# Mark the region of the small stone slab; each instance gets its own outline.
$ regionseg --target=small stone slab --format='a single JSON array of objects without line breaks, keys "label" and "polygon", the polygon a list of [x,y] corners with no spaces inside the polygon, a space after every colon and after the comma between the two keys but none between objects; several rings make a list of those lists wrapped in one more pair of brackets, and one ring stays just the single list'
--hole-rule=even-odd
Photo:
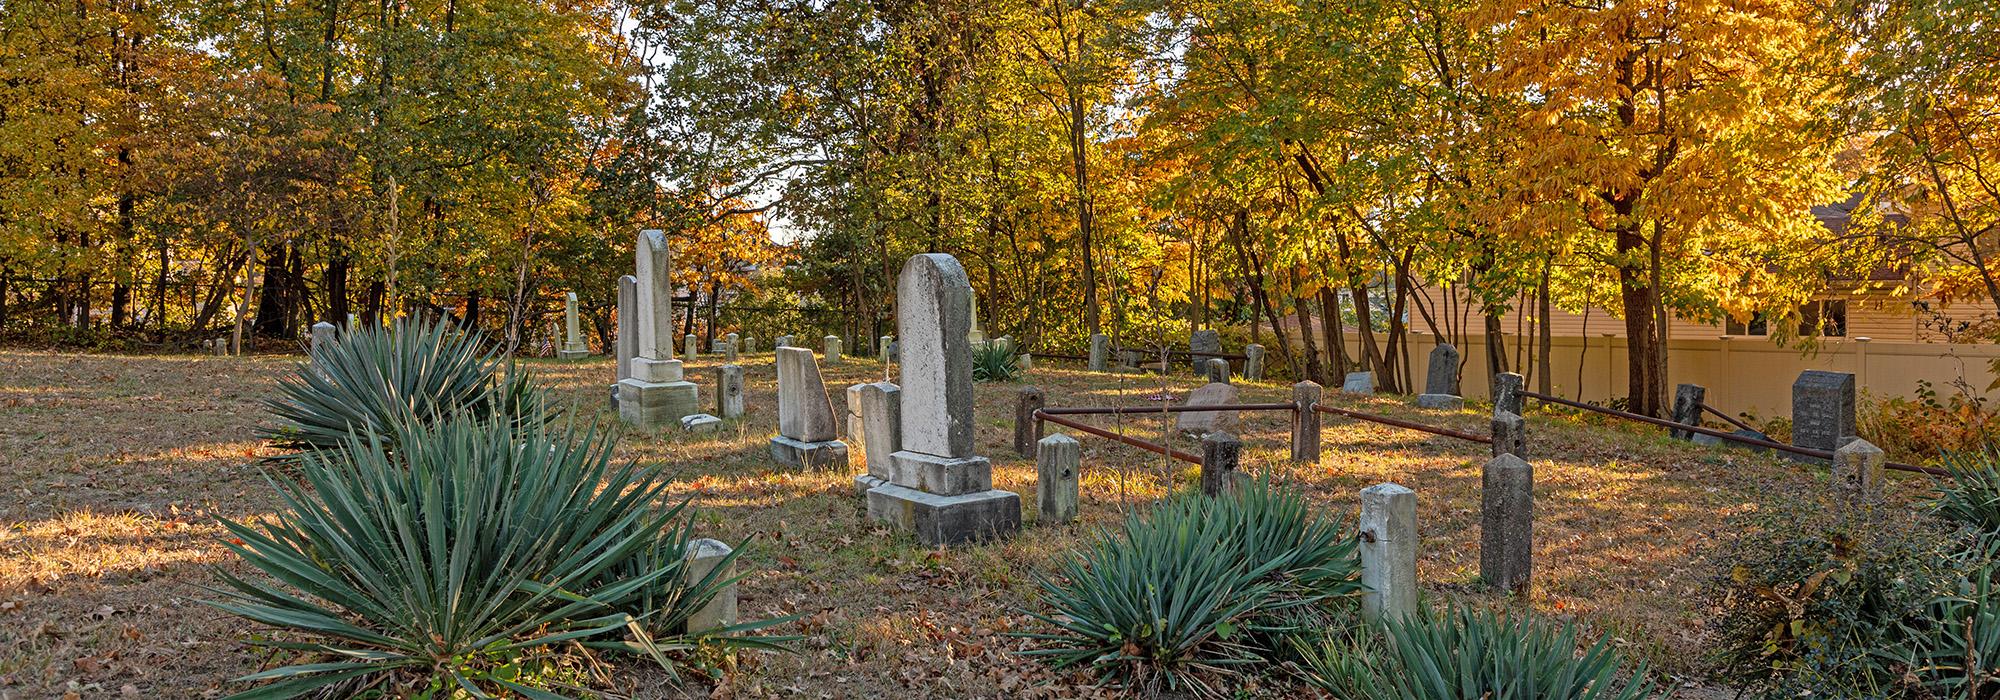
[{"label": "small stone slab", "polygon": [[[691,586],[699,583],[715,572],[715,580],[729,580],[735,576],[735,560],[730,558],[733,551],[727,544],[714,539],[702,538],[689,541],[685,554],[684,582]],[[738,615],[738,598],[737,583],[731,582],[720,590],[707,603],[690,615],[686,621],[686,632],[697,635],[735,625]],[[726,561],[729,565],[720,572],[715,570]]]},{"label": "small stone slab", "polygon": [[834,440],[838,434],[837,422],[827,395],[816,359],[811,351],[803,348],[783,348],[778,351],[776,358],[779,392],[779,431],[781,435],[803,443],[810,443]]},{"label": "small stone slab", "polygon": [[1266,354],[1266,348],[1260,344],[1249,344],[1245,348],[1244,378],[1249,381],[1259,381],[1263,379]]},{"label": "small stone slab", "polygon": [[[1238,411],[1193,411],[1177,413],[1176,427],[1181,432],[1194,435],[1203,435],[1219,431],[1227,432],[1235,430],[1238,420]],[[1194,390],[1189,396],[1186,406],[1197,406],[1236,404],[1239,391],[1233,384],[1210,383]]]},{"label": "small stone slab", "polygon": [[684,416],[679,420],[683,430],[689,432],[717,432],[724,421],[720,418],[711,414],[700,413]]},{"label": "small stone slab", "polygon": [[1069,523],[1077,514],[1079,497],[1080,443],[1067,435],[1057,434],[1041,438],[1036,445],[1037,480],[1036,490],[1039,518],[1040,522],[1052,524]]},{"label": "small stone slab", "polygon": [[871,519],[892,524],[899,528],[912,531],[919,544],[926,547],[953,546],[1004,539],[1018,531],[1021,523],[1020,495],[1008,491],[994,490],[958,495],[940,495],[887,483],[867,491],[867,510]]},{"label": "small stone slab", "polygon": [[802,441],[780,435],[772,438],[770,442],[770,451],[774,459],[783,464],[809,470],[845,470],[848,463],[847,444],[839,440],[819,441]]},{"label": "small stone slab", "polygon": [[1346,394],[1361,395],[1372,395],[1376,393],[1376,387],[1373,371],[1365,371],[1361,372],[1350,372],[1345,376],[1341,391]]},{"label": "small stone slab", "polygon": [[1428,393],[1419,395],[1416,400],[1416,405],[1421,408],[1441,410],[1461,410],[1464,406],[1463,398],[1455,395],[1447,394],[1432,394]]}]

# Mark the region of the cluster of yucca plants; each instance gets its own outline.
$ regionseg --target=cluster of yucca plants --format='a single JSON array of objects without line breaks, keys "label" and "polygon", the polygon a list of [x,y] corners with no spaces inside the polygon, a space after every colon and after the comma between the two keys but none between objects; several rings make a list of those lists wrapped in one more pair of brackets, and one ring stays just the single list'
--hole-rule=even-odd
[{"label": "cluster of yucca plants", "polygon": [[[267,577],[244,577],[220,569],[215,607],[277,629],[267,643],[294,654],[295,663],[242,678],[259,684],[238,697],[355,696],[485,697],[496,693],[549,698],[565,687],[550,674],[585,647],[633,652],[674,671],[683,652],[700,645],[776,649],[785,640],[748,634],[784,620],[750,623],[690,636],[685,627],[689,617],[735,580],[726,561],[704,577],[688,577],[685,556],[695,520],[685,501],[667,501],[668,480],[657,471],[611,461],[614,441],[603,432],[553,423],[524,378],[497,379],[491,361],[431,363],[430,357],[464,358],[463,347],[478,341],[432,327],[394,333],[356,333],[341,343],[367,338],[355,348],[323,349],[288,387],[293,408],[310,405],[310,424],[328,429],[293,443],[300,452],[266,476],[285,504],[275,518],[259,522],[224,521],[231,549]],[[297,426],[306,411],[278,412]],[[369,355],[391,367],[365,368]],[[321,383],[306,375],[339,377]]]},{"label": "cluster of yucca plants", "polygon": [[973,376],[976,381],[987,382],[1000,382],[1015,381],[1022,373],[1017,356],[1011,343],[1003,342],[991,342],[975,348],[973,360]]},{"label": "cluster of yucca plants", "polygon": [[1330,633],[1313,642],[1297,641],[1300,675],[1310,683],[1343,700],[1632,700],[1651,697],[1655,689],[1646,681],[1644,664],[1625,675],[1618,652],[1602,637],[1578,655],[1578,635],[1571,625],[1556,627],[1527,616],[1502,615],[1463,608],[1450,608],[1386,621],[1381,631],[1346,630]]},{"label": "cluster of yucca plants", "polygon": [[1359,591],[1355,538],[1339,523],[1313,512],[1302,498],[1258,481],[1213,498],[1192,495],[1174,498],[1128,516],[1121,528],[1100,532],[1093,542],[1062,566],[1059,576],[1038,581],[1049,612],[1033,614],[1053,630],[1023,635],[1045,643],[1027,654],[1046,658],[1058,667],[1088,666],[1102,677],[1147,692],[1171,691],[1213,693],[1215,680],[1240,673],[1285,651],[1284,640],[1340,614],[1338,602]]}]

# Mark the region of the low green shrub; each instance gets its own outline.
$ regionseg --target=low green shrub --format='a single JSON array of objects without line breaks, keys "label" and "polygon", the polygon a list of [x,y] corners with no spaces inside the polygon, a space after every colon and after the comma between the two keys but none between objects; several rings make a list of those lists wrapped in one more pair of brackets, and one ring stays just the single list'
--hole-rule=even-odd
[{"label": "low green shrub", "polygon": [[387,329],[360,328],[343,331],[331,346],[312,349],[312,360],[279,380],[278,395],[265,402],[276,423],[258,430],[258,436],[291,453],[274,459],[295,462],[300,454],[337,449],[354,435],[373,434],[393,446],[402,423],[426,425],[462,411],[529,424],[543,423],[553,417],[542,395],[525,374],[517,372],[494,351],[484,350],[485,342],[480,334],[460,332],[446,323],[412,319]]},{"label": "low green shrub", "polygon": [[1570,624],[1557,628],[1526,616],[1500,615],[1468,609],[1452,609],[1437,613],[1424,613],[1387,622],[1380,640],[1373,633],[1324,635],[1316,642],[1299,642],[1300,675],[1308,682],[1343,700],[1622,700],[1651,697],[1653,686],[1644,680],[1646,666],[1641,664],[1625,679],[1619,654],[1602,636],[1578,657],[1578,635]]},{"label": "low green shrub", "polygon": [[2000,535],[2000,454],[1992,447],[1983,447],[1973,451],[1945,454],[1939,463],[1948,474],[1936,482],[1936,495],[1932,503],[1938,516],[1990,535]]},{"label": "low green shrub", "polygon": [[1214,693],[1212,679],[1240,672],[1286,650],[1282,640],[1339,616],[1332,602],[1358,592],[1356,542],[1342,524],[1313,512],[1302,498],[1257,481],[1219,497],[1180,496],[1128,516],[1121,528],[1100,531],[1094,541],[1062,566],[1060,576],[1037,580],[1049,612],[1033,614],[1054,631],[1024,635],[1048,645],[1025,653],[1047,659],[1057,667],[1090,666],[1100,677],[1153,693],[1164,690]]},{"label": "low green shrub", "polygon": [[1994,582],[2000,571],[1996,569],[1989,548],[1983,562],[1961,586],[1958,592],[1940,597],[1929,604],[1926,617],[1905,626],[1903,643],[1882,654],[1909,671],[1904,679],[1918,691],[1911,694],[1921,697],[1956,698],[1992,698],[2000,695],[2000,595],[1996,595]]},{"label": "low green shrub", "polygon": [[[686,583],[680,559],[693,525],[684,502],[661,507],[669,482],[656,472],[611,464],[612,441],[597,433],[485,420],[459,414],[426,426],[397,424],[392,437],[350,436],[339,448],[302,454],[296,471],[267,474],[285,505],[273,520],[246,524],[224,519],[231,550],[270,578],[246,578],[218,568],[215,607],[281,631],[271,645],[303,656],[298,663],[245,676],[242,681],[261,683],[238,697],[293,697],[315,693],[456,696],[500,692],[555,698],[539,679],[566,646],[578,643],[641,651],[673,669],[669,653],[696,643],[676,627],[732,580],[717,575]],[[716,643],[770,648],[779,640],[715,636]],[[760,622],[726,630],[737,634],[769,624]]]},{"label": "low green shrub", "polygon": [[974,352],[973,375],[974,381],[989,382],[1006,382],[1016,380],[1022,373],[1018,363],[1018,357],[1009,343],[989,343],[977,347]]}]

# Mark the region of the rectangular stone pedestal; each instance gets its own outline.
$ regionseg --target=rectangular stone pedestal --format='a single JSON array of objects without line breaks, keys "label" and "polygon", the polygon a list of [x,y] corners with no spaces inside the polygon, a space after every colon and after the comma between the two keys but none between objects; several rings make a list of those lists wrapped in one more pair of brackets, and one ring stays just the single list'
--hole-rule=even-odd
[{"label": "rectangular stone pedestal", "polygon": [[773,458],[784,464],[811,470],[845,470],[848,462],[848,447],[844,442],[836,440],[815,442],[802,441],[780,435],[771,438],[770,449]]},{"label": "rectangular stone pedestal", "polygon": [[990,490],[992,486],[992,469],[990,461],[984,457],[951,458],[903,450],[891,454],[891,472],[888,481],[899,486],[945,495],[969,494]]},{"label": "rectangular stone pedestal", "polygon": [[588,358],[590,354],[588,350],[560,350],[556,353],[559,360],[579,360]]},{"label": "rectangular stone pedestal", "polygon": [[647,382],[632,377],[619,382],[617,387],[618,409],[622,421],[631,426],[649,430],[678,425],[681,417],[700,412],[697,386],[687,381]]},{"label": "rectangular stone pedestal", "polygon": [[1021,519],[1020,496],[1012,492],[997,490],[950,496],[939,495],[895,485],[889,484],[870,489],[866,494],[869,518],[913,532],[918,542],[924,546],[947,546],[1009,538],[1019,530]]}]

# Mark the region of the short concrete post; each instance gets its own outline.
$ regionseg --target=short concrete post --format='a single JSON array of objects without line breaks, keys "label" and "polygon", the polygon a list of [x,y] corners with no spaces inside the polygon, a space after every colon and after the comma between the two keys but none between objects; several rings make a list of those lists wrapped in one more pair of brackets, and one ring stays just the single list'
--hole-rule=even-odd
[{"label": "short concrete post", "polygon": [[1014,448],[1023,457],[1034,457],[1036,453],[1041,430],[1040,421],[1035,419],[1034,414],[1045,406],[1045,396],[1042,390],[1034,386],[1025,386],[1018,390],[1014,430]]},{"label": "short concrete post", "polygon": [[1294,462],[1318,464],[1321,454],[1321,420],[1319,412],[1313,408],[1323,397],[1323,387],[1311,381],[1302,381],[1293,386],[1293,402],[1295,406],[1292,425],[1291,446],[1291,458]]},{"label": "short concrete post", "polygon": [[1028,372],[1033,370],[1033,358],[1032,353],[1021,353],[1018,357],[1018,368],[1023,372]]},{"label": "short concrete post", "polygon": [[1103,334],[1093,334],[1089,339],[1088,368],[1092,371],[1105,371],[1107,367],[1107,362],[1109,350],[1109,337]]},{"label": "short concrete post", "polygon": [[1371,624],[1398,618],[1414,613],[1418,607],[1417,563],[1419,542],[1416,521],[1416,494],[1411,490],[1395,483],[1382,483],[1363,489],[1360,493],[1361,507],[1358,521],[1362,592],[1361,603],[1363,619]]},{"label": "short concrete post", "polygon": [[[1683,425],[1701,426],[1705,396],[1705,388],[1695,384],[1684,383],[1677,385],[1672,413],[1672,420]],[[1672,439],[1683,440],[1690,440],[1695,433],[1686,430],[1674,429],[1669,432]]]},{"label": "short concrete post", "polygon": [[1036,445],[1037,482],[1036,489],[1040,522],[1057,524],[1071,522],[1077,514],[1079,497],[1080,445],[1074,438],[1059,433],[1039,439]]},{"label": "short concrete post", "polygon": [[1250,344],[1245,346],[1245,358],[1243,377],[1249,381],[1261,381],[1263,378],[1266,349],[1260,344]]},{"label": "short concrete post", "polygon": [[698,359],[699,355],[698,339],[695,334],[690,333],[683,336],[683,360],[693,360]]},{"label": "short concrete post", "polygon": [[228,356],[230,353],[229,338],[225,336],[220,336],[211,341],[211,348],[215,356]]},{"label": "short concrete post", "polygon": [[1221,358],[1211,358],[1205,361],[1207,380],[1214,383],[1231,384],[1231,372],[1228,360]]},{"label": "short concrete post", "polygon": [[745,336],[743,339],[742,353],[747,354],[755,354],[757,351],[757,340],[755,336]]},{"label": "short concrete post", "polygon": [[838,364],[841,360],[843,350],[842,345],[842,340],[839,336],[830,335],[823,337],[823,350],[824,360],[826,364]]},{"label": "short concrete post", "polygon": [[740,354],[739,345],[740,341],[736,338],[736,334],[730,334],[730,339],[726,341],[724,348],[724,358],[726,362],[738,362]]},{"label": "short concrete post", "polygon": [[329,350],[335,342],[338,328],[334,325],[324,321],[313,324],[310,335],[311,341],[310,354],[316,356],[320,353]]},{"label": "short concrete post", "polygon": [[1524,415],[1524,401],[1525,377],[1517,373],[1508,372],[1499,374],[1494,378],[1492,396],[1496,411],[1503,411],[1516,415]]},{"label": "short concrete post", "polygon": [[[714,539],[702,538],[689,542],[686,553],[685,582],[691,586],[699,583],[713,572],[716,581],[728,581],[736,576],[734,561],[730,560],[727,567],[717,572],[717,567],[730,557],[732,549],[724,543]],[[733,580],[718,590],[713,598],[690,616],[686,622],[688,634],[697,635],[735,625],[737,618],[737,586]]]},{"label": "short concrete post", "polygon": [[1832,472],[1834,484],[1843,498],[1856,505],[1877,504],[1883,502],[1883,487],[1885,476],[1886,455],[1883,451],[1866,440],[1854,438],[1835,451]]},{"label": "short concrete post", "polygon": [[844,416],[843,434],[849,445],[865,445],[864,437],[865,429],[862,417],[863,393],[865,384],[855,384],[847,387],[845,392],[846,410]]},{"label": "short concrete post", "polygon": [[894,342],[894,337],[889,335],[883,335],[878,338],[878,356],[885,362],[891,362],[896,360]]},{"label": "short concrete post", "polygon": [[1491,421],[1492,448],[1491,453],[1496,457],[1506,453],[1524,459],[1528,457],[1525,448],[1525,421],[1521,416],[1496,409]]},{"label": "short concrete post", "polygon": [[724,364],[716,368],[717,381],[718,415],[724,419],[741,417],[745,413],[744,390],[744,368],[735,364]]},{"label": "short concrete post", "polygon": [[1502,454],[1490,460],[1484,467],[1482,478],[1482,498],[1480,568],[1482,580],[1492,589],[1513,593],[1524,593],[1528,590],[1532,572],[1533,490],[1533,468],[1528,462],[1512,454]]},{"label": "short concrete post", "polygon": [[1224,431],[1214,431],[1205,435],[1202,440],[1202,461],[1200,473],[1200,484],[1204,494],[1214,496],[1234,487],[1237,476],[1242,442],[1235,436]]}]

